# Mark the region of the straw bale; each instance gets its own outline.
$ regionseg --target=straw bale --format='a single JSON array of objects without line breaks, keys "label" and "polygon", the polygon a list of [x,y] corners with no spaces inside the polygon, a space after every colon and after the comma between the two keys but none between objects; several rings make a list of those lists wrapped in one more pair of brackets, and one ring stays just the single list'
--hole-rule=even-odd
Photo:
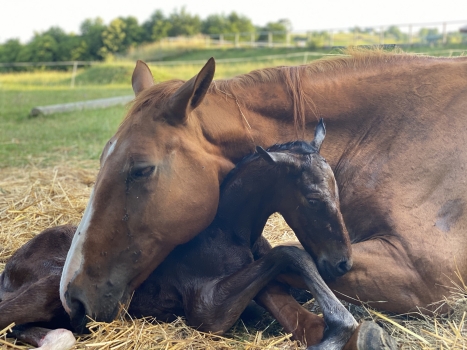
[{"label": "straw bale", "polygon": [[[89,197],[98,166],[97,162],[77,162],[46,168],[38,168],[32,165],[22,168],[0,168],[0,272],[13,252],[39,232],[54,225],[71,224],[78,224]],[[80,336],[74,349],[272,349],[297,349],[301,348],[296,342],[290,341],[290,335],[284,334],[280,326],[270,317],[266,316],[257,323],[244,323],[240,319],[226,335],[222,337],[199,332],[187,326],[181,318],[171,324],[159,323],[153,319],[133,319],[123,312],[115,321],[109,324],[90,321],[91,335]],[[401,349],[465,349],[467,345],[467,336],[465,327],[467,308],[467,288],[463,281],[453,281],[453,295],[444,301],[453,307],[453,313],[443,317],[439,316],[433,317],[423,316],[416,318],[410,315],[397,316],[380,313],[364,306],[345,305],[358,320],[364,319],[376,321],[398,340]],[[264,233],[273,245],[297,239],[280,215],[273,215],[267,223]],[[5,338],[9,329],[0,330],[0,347],[28,349],[21,344],[13,344],[13,340]],[[319,308],[312,299],[305,306],[319,313]]]}]

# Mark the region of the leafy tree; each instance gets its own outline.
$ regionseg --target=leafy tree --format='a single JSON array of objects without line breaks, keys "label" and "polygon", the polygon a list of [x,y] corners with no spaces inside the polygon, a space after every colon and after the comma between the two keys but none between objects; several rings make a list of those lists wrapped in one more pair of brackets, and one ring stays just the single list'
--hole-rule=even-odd
[{"label": "leafy tree", "polygon": [[[203,22],[197,15],[193,15],[187,12],[185,6],[178,10],[174,10],[167,18],[161,10],[156,10],[147,21],[140,25],[134,16],[120,17],[112,20],[107,27],[101,18],[87,19],[81,23],[80,34],[67,34],[61,28],[53,27],[42,33],[36,33],[29,43],[22,45],[18,40],[12,39],[0,45],[0,62],[57,61],[90,60],[102,60],[110,54],[126,52],[129,47],[145,42],[156,41],[168,36],[192,35],[202,32],[208,34],[248,33],[256,31],[250,19],[233,11],[227,15],[210,15]],[[269,22],[265,27],[257,29],[266,32],[274,32],[274,40],[286,38],[284,33],[291,30],[290,20],[283,19],[276,22]]]},{"label": "leafy tree", "polygon": [[254,26],[250,19],[245,16],[241,15],[239,15],[235,12],[232,12],[227,18],[229,22],[229,30],[233,33],[247,33],[254,32],[255,27]]},{"label": "leafy tree", "polygon": [[104,46],[101,52],[105,49],[106,52],[115,53],[120,53],[124,52],[127,48],[124,44],[125,39],[126,35],[125,28],[126,30],[126,24],[122,19],[117,18],[117,19],[112,20],[108,27],[102,32],[102,39]]},{"label": "leafy tree", "polygon": [[168,19],[166,18],[161,10],[156,10],[151,16],[148,21],[145,22],[142,27],[143,29],[143,41],[149,42],[156,41],[168,36],[169,31],[172,26]]},{"label": "leafy tree", "polygon": [[123,41],[123,45],[126,49],[131,46],[139,44],[143,42],[143,28],[138,24],[138,20],[132,16],[127,17],[120,17],[119,19],[123,21],[125,25],[124,27],[125,37]]},{"label": "leafy tree", "polygon": [[207,34],[213,34],[236,33],[247,33],[254,32],[255,28],[250,19],[244,16],[239,15],[235,12],[233,12],[227,16],[215,14],[207,17],[206,20],[202,21],[202,28],[201,32]]},{"label": "leafy tree", "polygon": [[268,22],[265,27],[259,28],[259,31],[262,32],[260,35],[259,40],[267,40],[267,36],[268,35],[263,32],[272,32],[274,37],[274,39],[284,40],[286,36],[286,32],[290,31],[292,28],[290,20],[286,19],[281,19],[275,22]]},{"label": "leafy tree", "polygon": [[106,28],[101,18],[96,18],[94,19],[86,19],[81,25],[81,35],[82,39],[86,42],[87,49],[86,56],[82,59],[91,60],[99,60],[105,58],[105,53],[102,49],[104,46],[103,39],[102,35]]},{"label": "leafy tree", "polygon": [[430,36],[434,36],[439,35],[438,29],[436,28],[421,28],[419,31],[419,36],[424,37]]},{"label": "leafy tree", "polygon": [[82,39],[78,36],[74,34],[67,34],[60,28],[56,27],[52,27],[45,32],[41,35],[47,35],[53,38],[57,44],[57,46],[54,52],[54,60],[61,61],[80,60],[85,52],[79,49],[82,47],[83,43]]},{"label": "leafy tree", "polygon": [[77,44],[74,44],[70,49],[70,60],[74,61],[77,60],[87,60],[89,56],[89,48],[87,42],[80,37],[75,36],[73,42]]},{"label": "leafy tree", "polygon": [[440,35],[437,28],[421,28],[419,31],[419,36],[421,37],[422,41],[432,44],[439,40],[440,39]]},{"label": "leafy tree", "polygon": [[201,32],[201,21],[199,16],[189,14],[183,6],[180,11],[174,10],[174,12],[169,16],[168,20],[171,24],[171,28],[167,31],[169,36],[192,35],[197,34]]},{"label": "leafy tree", "polygon": [[30,49],[31,54],[31,58],[33,62],[46,62],[53,61],[57,60],[58,44],[54,37],[48,34],[40,34],[36,33],[32,40],[28,45]]},{"label": "leafy tree", "polygon": [[209,15],[202,23],[202,27],[201,32],[205,34],[218,34],[227,33],[229,29],[229,24],[227,19],[224,15],[214,14],[213,15]]},{"label": "leafy tree", "polygon": [[17,39],[9,39],[5,44],[1,45],[0,46],[0,62],[8,63],[13,62],[17,62],[17,59],[21,50],[22,50],[22,46],[19,40]]},{"label": "leafy tree", "polygon": [[16,58],[16,62],[29,62],[33,61],[32,58],[32,54],[33,56],[31,45],[23,45]]},{"label": "leafy tree", "polygon": [[386,31],[386,33],[392,35],[396,40],[400,40],[406,38],[406,34],[405,34],[401,31],[399,27],[395,26],[390,26]]}]

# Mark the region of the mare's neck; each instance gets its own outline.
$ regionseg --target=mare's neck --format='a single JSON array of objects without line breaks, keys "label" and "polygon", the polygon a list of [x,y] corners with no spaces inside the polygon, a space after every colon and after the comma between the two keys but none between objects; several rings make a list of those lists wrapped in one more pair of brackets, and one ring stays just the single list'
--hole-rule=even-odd
[{"label": "mare's neck", "polygon": [[[256,159],[254,164],[249,164],[246,168],[236,169],[236,173],[228,177],[222,186],[220,200],[216,220],[221,229],[233,233],[238,241],[242,241],[251,245],[259,238],[270,215],[276,211],[275,204],[275,198],[277,194],[275,188],[277,185],[278,171],[265,167],[263,161]],[[263,163],[263,166],[257,167],[258,162]]]},{"label": "mare's neck", "polygon": [[[437,73],[432,66],[440,62],[436,59],[387,56],[380,58],[373,56],[367,60],[347,58],[335,63],[323,64],[323,68],[311,72],[302,67],[291,68],[291,72],[278,74],[276,78],[268,82],[259,82],[266,74],[255,73],[218,83],[219,88],[207,95],[207,105],[201,108],[205,124],[205,133],[218,145],[224,157],[234,162],[253,150],[253,145],[268,146],[275,143],[281,143],[302,138],[309,141],[313,138],[314,128],[318,119],[323,116],[328,127],[328,132],[323,154],[333,169],[346,150],[368,134],[370,129],[376,129],[370,134],[377,136],[371,142],[386,144],[386,140],[397,137],[386,130],[399,130],[393,124],[402,125],[419,116],[427,113],[427,103],[420,95],[427,95],[426,90],[422,94],[413,86],[418,83],[421,89],[429,90],[429,94],[444,95],[437,92],[439,86],[447,85],[441,79],[444,72],[456,68],[443,66],[443,72]],[[443,111],[443,102],[436,105],[437,113]],[[285,72],[289,68],[274,68]],[[294,78],[287,81],[287,73]]]}]

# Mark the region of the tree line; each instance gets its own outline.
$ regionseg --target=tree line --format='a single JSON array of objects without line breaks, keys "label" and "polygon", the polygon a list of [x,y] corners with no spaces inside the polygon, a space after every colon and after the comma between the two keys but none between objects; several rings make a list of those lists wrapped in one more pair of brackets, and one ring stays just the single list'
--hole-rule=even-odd
[{"label": "tree line", "polygon": [[136,18],[132,16],[115,18],[107,26],[101,18],[87,19],[82,22],[79,34],[67,33],[59,27],[53,27],[41,33],[35,33],[33,38],[27,43],[23,44],[17,39],[11,39],[0,45],[0,62],[41,62],[64,61],[86,61],[103,60],[111,54],[125,54],[131,46],[157,41],[163,38],[183,35],[237,33],[246,33],[270,31],[285,31],[290,29],[290,23],[287,19],[269,23],[264,27],[255,26],[250,19],[243,15],[233,12],[227,15],[219,14],[213,14],[203,20],[197,15],[192,15],[183,8],[174,11],[167,16],[160,10],[156,10],[149,19],[140,24]]}]

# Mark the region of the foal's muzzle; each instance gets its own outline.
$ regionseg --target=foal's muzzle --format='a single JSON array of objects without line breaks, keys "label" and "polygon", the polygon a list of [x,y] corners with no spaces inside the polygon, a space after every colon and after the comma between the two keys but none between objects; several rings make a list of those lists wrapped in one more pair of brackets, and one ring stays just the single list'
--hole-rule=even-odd
[{"label": "foal's muzzle", "polygon": [[336,262],[332,262],[326,259],[322,259],[318,264],[319,271],[323,278],[332,280],[345,274],[351,269],[353,262],[351,258],[344,258]]}]

